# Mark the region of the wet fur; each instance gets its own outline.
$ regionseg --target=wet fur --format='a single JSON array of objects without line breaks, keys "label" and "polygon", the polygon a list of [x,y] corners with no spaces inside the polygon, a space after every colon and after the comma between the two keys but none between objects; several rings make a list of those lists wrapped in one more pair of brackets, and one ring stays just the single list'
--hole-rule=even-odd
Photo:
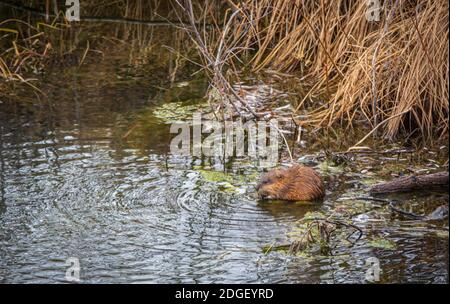
[{"label": "wet fur", "polygon": [[261,199],[275,199],[295,201],[308,201],[320,199],[325,195],[325,191],[323,182],[320,176],[311,168],[299,165],[295,165],[286,169],[278,169],[272,170],[264,174],[256,188]]}]

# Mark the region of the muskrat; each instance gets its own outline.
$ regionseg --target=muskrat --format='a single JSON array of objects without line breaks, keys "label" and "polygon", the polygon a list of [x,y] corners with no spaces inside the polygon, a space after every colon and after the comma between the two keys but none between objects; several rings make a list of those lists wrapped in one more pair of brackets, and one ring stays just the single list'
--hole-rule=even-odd
[{"label": "muskrat", "polygon": [[275,169],[266,173],[261,177],[260,181],[256,187],[259,197],[264,200],[269,200],[274,199],[296,201],[309,201],[322,198],[325,194],[324,184],[320,176],[311,168],[299,165],[296,164],[286,169]]}]

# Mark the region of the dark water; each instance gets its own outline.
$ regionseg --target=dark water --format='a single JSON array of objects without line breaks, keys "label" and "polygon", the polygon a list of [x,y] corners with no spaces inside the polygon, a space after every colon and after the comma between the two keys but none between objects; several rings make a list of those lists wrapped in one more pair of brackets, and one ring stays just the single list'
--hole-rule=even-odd
[{"label": "dark water", "polygon": [[[363,193],[370,179],[355,168],[345,172],[329,170],[318,161],[312,162],[327,178],[329,189],[326,200],[320,204],[263,203],[256,201],[253,188],[261,171],[255,163],[244,158],[226,165],[226,173],[221,173],[225,167],[219,162],[172,156],[168,154],[170,138],[166,104],[173,103],[173,109],[201,101],[206,85],[200,79],[161,88],[160,78],[152,74],[132,75],[132,69],[122,62],[110,60],[86,67],[48,75],[43,80],[43,89],[48,96],[30,103],[0,103],[0,283],[42,283],[65,282],[66,260],[71,257],[79,258],[81,266],[81,281],[87,283],[226,283],[263,282],[280,283],[364,283],[367,270],[366,259],[372,257],[380,259],[381,282],[411,282],[448,283],[448,221],[423,222],[404,219],[392,215],[387,208],[367,208],[364,202],[345,201],[340,198]],[[328,257],[318,254],[292,256],[276,250],[265,253],[263,247],[290,242],[289,233],[307,212],[319,211],[328,214],[339,208],[359,209],[353,219],[365,234],[354,246],[338,245]],[[413,193],[402,197],[415,212],[426,213],[443,204],[448,204],[448,193]],[[395,247],[372,245],[375,239],[387,240]],[[409,161],[393,159],[390,163],[401,166]]]}]

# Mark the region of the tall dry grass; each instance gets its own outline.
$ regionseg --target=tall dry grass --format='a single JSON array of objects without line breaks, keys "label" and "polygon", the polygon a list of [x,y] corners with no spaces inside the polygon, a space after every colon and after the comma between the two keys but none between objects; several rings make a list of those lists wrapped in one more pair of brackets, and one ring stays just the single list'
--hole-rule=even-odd
[{"label": "tall dry grass", "polygon": [[[302,70],[317,80],[310,93],[329,97],[310,113],[308,121],[318,126],[331,126],[342,122],[351,127],[355,121],[363,119],[371,126],[373,135],[380,129],[385,137],[393,138],[402,133],[408,136],[420,135],[426,141],[448,137],[448,99],[449,95],[448,48],[448,0],[431,1],[423,0],[409,1],[403,0],[381,1],[380,21],[367,21],[366,14],[368,7],[366,1],[346,0],[321,0],[317,1],[299,0],[247,0],[231,4],[229,8],[238,7],[241,13],[239,22],[248,24],[250,29],[242,46],[253,47],[251,67],[257,71],[268,67],[286,72]],[[297,109],[301,109],[304,105],[301,100]]]}]

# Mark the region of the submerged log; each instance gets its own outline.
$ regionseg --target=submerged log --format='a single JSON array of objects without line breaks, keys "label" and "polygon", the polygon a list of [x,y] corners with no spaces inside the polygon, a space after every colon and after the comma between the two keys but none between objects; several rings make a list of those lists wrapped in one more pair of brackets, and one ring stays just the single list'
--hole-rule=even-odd
[{"label": "submerged log", "polygon": [[420,175],[416,176],[414,175],[402,177],[395,179],[391,181],[374,185],[370,190],[371,193],[376,194],[384,193],[403,192],[431,188],[439,187],[448,186],[449,182],[449,171],[430,174]]}]

